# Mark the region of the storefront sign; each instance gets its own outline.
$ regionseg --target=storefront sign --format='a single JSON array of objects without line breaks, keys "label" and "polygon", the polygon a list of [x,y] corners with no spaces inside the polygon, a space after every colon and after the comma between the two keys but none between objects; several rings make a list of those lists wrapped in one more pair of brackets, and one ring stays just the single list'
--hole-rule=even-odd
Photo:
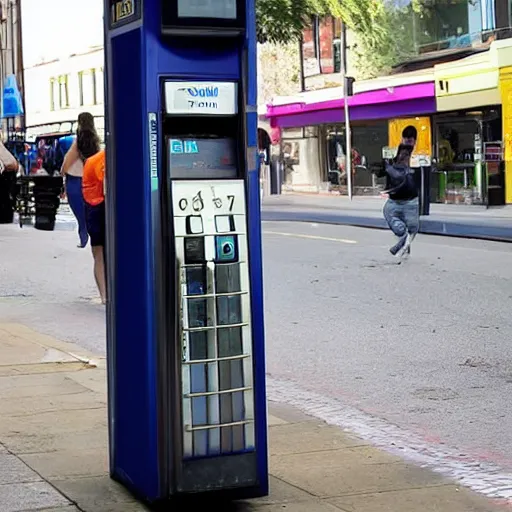
[{"label": "storefront sign", "polygon": [[166,107],[167,114],[212,115],[234,115],[238,112],[237,103],[237,84],[233,82],[173,82],[169,81],[165,83]]}]

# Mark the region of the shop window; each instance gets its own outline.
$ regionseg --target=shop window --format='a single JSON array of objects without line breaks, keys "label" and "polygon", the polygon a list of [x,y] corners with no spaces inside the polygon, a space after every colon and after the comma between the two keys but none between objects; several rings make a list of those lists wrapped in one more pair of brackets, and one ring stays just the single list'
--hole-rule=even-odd
[{"label": "shop window", "polygon": [[482,31],[495,29],[495,17],[494,0],[420,0],[418,4],[413,6],[411,1],[407,7],[397,9],[397,16],[403,26],[404,33],[409,33],[412,47],[421,53],[458,48],[469,47],[476,43],[482,42]]},{"label": "shop window", "polygon": [[96,72],[94,68],[89,70],[81,71],[79,74],[79,100],[80,106],[91,106],[97,104],[96,79]]},{"label": "shop window", "polygon": [[[382,149],[388,145],[388,126],[387,121],[377,121],[360,124],[353,124],[351,128],[352,136],[352,183],[354,195],[377,195],[384,189],[385,179],[378,178],[370,170],[382,162]],[[326,142],[328,173],[328,180],[333,188],[338,188],[343,193],[347,193],[347,175],[345,166],[346,158],[346,147],[345,126],[340,124],[326,127]]]},{"label": "shop window", "polygon": [[96,88],[95,86],[96,96],[96,104],[100,105],[104,104],[104,73],[103,68],[100,68],[96,71],[95,76],[95,82]]},{"label": "shop window", "polygon": [[55,112],[56,108],[57,86],[57,81],[54,77],[50,78],[50,110]]},{"label": "shop window", "polygon": [[58,86],[59,108],[62,109],[69,108],[70,105],[69,100],[69,75],[62,75],[58,77]]}]

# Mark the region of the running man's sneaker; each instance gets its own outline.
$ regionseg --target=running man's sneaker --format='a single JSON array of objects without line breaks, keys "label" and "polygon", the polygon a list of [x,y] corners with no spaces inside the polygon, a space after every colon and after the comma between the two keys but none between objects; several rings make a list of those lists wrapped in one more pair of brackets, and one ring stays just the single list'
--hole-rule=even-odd
[{"label": "running man's sneaker", "polygon": [[398,256],[399,251],[401,251],[405,245],[409,234],[405,234],[400,238],[396,244],[389,249],[390,253],[394,256]]},{"label": "running man's sneaker", "polygon": [[412,241],[412,236],[408,233],[407,233],[405,242],[404,243],[398,254],[399,259],[400,258],[407,257],[410,255],[410,249]]}]

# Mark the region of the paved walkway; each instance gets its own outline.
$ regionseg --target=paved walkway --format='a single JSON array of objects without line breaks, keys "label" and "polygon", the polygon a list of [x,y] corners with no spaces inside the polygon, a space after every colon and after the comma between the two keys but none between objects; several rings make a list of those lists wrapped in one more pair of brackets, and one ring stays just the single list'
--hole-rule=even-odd
[{"label": "paved walkway", "polygon": [[[105,360],[78,347],[38,333],[20,324],[0,324],[0,512],[40,511],[53,512],[132,512],[149,510],[108,477]],[[233,505],[229,510],[264,512],[280,511],[301,512],[489,512],[507,509],[509,505],[484,499],[427,470],[411,465],[396,457],[372,447],[360,440],[297,411],[277,404],[270,404],[270,443],[271,493],[268,498]],[[206,509],[221,510],[213,504]]]},{"label": "paved walkway", "polygon": [[[274,221],[298,221],[349,225],[381,229],[388,229],[382,215],[382,210],[385,200],[381,198],[355,196],[351,202],[347,197],[336,195],[284,194],[279,196],[268,196],[263,199],[263,220]],[[508,206],[488,209],[482,206],[450,205],[432,204],[429,216],[421,217],[420,233],[504,241],[512,241],[512,206]]]}]

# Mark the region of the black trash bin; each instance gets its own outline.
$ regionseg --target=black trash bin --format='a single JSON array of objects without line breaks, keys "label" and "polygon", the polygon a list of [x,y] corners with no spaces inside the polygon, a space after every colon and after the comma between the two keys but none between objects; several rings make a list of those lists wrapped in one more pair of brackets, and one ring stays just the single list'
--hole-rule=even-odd
[{"label": "black trash bin", "polygon": [[56,216],[60,203],[60,197],[63,187],[63,180],[62,176],[43,176],[29,176],[22,178],[30,180],[33,184],[32,192],[34,201],[35,215],[35,221],[34,225],[36,229],[47,231],[51,231],[55,229]]},{"label": "black trash bin", "polygon": [[0,224],[7,224],[12,223],[14,218],[16,181],[16,173],[12,171],[5,171],[0,174]]},{"label": "black trash bin", "polygon": [[282,188],[282,163],[277,156],[274,156],[271,161],[270,166],[270,195],[280,195]]}]

